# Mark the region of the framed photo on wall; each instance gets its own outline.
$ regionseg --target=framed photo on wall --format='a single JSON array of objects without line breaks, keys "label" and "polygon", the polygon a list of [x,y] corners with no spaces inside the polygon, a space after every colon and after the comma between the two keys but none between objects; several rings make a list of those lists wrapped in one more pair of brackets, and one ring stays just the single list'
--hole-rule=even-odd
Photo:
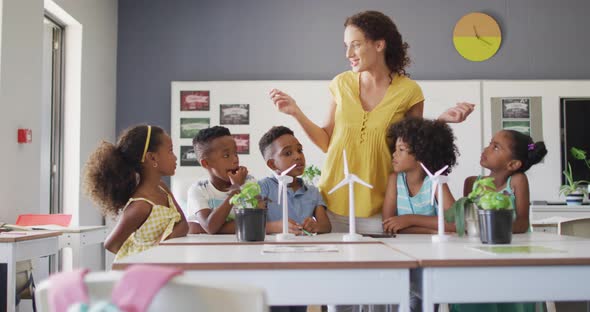
[{"label": "framed photo on wall", "polygon": [[192,139],[201,130],[210,127],[210,118],[180,118],[180,138],[187,139]]},{"label": "framed photo on wall", "polygon": [[502,101],[502,119],[530,119],[530,104],[531,98],[503,98]]},{"label": "framed photo on wall", "polygon": [[198,160],[195,152],[193,146],[181,146],[180,149],[180,166],[200,166],[200,164]]},{"label": "framed photo on wall", "polygon": [[207,89],[202,91],[180,91],[180,105],[181,111],[210,111],[210,93]]},{"label": "framed photo on wall", "polygon": [[220,104],[220,125],[249,125],[249,104]]},{"label": "framed photo on wall", "polygon": [[236,142],[237,148],[237,153],[240,154],[249,154],[250,144],[250,134],[232,134],[232,136]]},{"label": "framed photo on wall", "polygon": [[491,97],[492,134],[504,129],[517,131],[532,137],[534,141],[543,141],[542,112],[542,98],[539,96],[517,96],[513,97]]}]

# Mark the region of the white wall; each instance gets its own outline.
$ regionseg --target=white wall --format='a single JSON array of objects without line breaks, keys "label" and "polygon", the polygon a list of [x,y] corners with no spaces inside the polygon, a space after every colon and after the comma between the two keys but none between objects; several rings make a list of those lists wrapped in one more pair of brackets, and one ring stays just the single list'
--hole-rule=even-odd
[{"label": "white wall", "polygon": [[[49,118],[41,115],[42,91],[42,55],[44,0],[5,0],[3,4],[2,31],[0,85],[0,143],[2,147],[0,166],[3,176],[0,182],[0,197],[2,201],[0,208],[0,220],[14,222],[18,214],[27,213],[38,213],[41,207],[39,190],[40,162],[40,145],[39,136],[42,118]],[[101,139],[115,140],[116,90],[117,0],[56,1],[56,3],[83,26],[82,52],[79,105],[81,120],[78,167],[82,168],[87,157]],[[102,218],[81,193],[78,197],[79,217],[73,222],[83,225],[102,224]],[[85,249],[84,264],[92,268],[98,268],[102,262],[102,249],[98,247]],[[21,145],[16,143],[16,131],[18,127],[30,128],[33,132],[33,143]]]},{"label": "white wall", "polygon": [[[278,88],[291,95],[310,119],[319,124],[323,122],[327,112],[330,97],[328,87],[330,81],[309,81],[284,80],[280,81],[231,81],[171,82],[171,132],[176,154],[181,157],[180,146],[192,146],[192,139],[180,139],[179,118],[210,118],[210,126],[220,125],[219,104],[250,104],[250,125],[226,125],[233,134],[250,133],[250,154],[240,156],[240,163],[248,168],[250,174],[259,179],[271,175],[258,148],[258,143],[263,134],[273,126],[283,125],[292,129],[304,148],[307,165],[316,165],[323,169],[325,154],[310,141],[294,118],[276,111],[267,95],[270,89]],[[425,95],[425,106],[424,115],[428,118],[435,118],[457,102],[467,101],[476,104],[476,110],[468,120],[460,124],[451,125],[457,138],[456,144],[461,154],[457,165],[451,173],[449,184],[452,192],[458,197],[462,196],[464,177],[483,173],[478,163],[482,149],[481,104],[481,82],[476,80],[417,81]],[[207,176],[207,172],[201,167],[179,166],[171,179],[173,192],[182,206],[186,200],[186,191],[189,185],[198,178]],[[180,111],[180,94],[181,90],[210,90],[210,111]],[[351,156],[352,151],[347,151],[350,161],[355,158]]]},{"label": "white wall", "polygon": [[[543,138],[534,138],[545,142],[548,152],[543,162],[532,167],[527,173],[529,179],[531,200],[564,201],[557,193],[561,184],[559,98],[590,97],[590,80],[501,80],[495,81],[473,80],[417,80],[423,91],[425,98],[424,117],[435,118],[458,101],[467,101],[476,104],[476,108],[472,115],[463,123],[451,125],[457,138],[456,143],[461,154],[457,164],[450,176],[449,186],[456,198],[462,197],[464,178],[484,173],[479,163],[482,149],[491,140],[491,97],[541,97]],[[327,85],[330,81],[307,81],[284,80],[280,81],[195,81],[171,82],[171,134],[175,148],[175,153],[180,156],[180,145],[190,146],[192,139],[181,139],[179,133],[179,117],[201,117],[210,118],[210,126],[219,125],[219,104],[250,104],[250,125],[227,125],[233,134],[250,133],[250,155],[240,155],[240,163],[246,166],[251,174],[259,179],[270,174],[258,150],[257,144],[261,136],[274,125],[284,125],[292,129],[304,147],[307,163],[322,166],[325,156],[304,134],[301,128],[292,117],[276,112],[266,94],[274,86],[293,96],[306,114],[316,123],[321,123],[326,112],[329,97]],[[186,198],[186,191],[191,182],[208,174],[203,168],[179,166],[172,180],[172,190],[182,206]],[[210,111],[180,112],[180,90],[210,90]]]}]

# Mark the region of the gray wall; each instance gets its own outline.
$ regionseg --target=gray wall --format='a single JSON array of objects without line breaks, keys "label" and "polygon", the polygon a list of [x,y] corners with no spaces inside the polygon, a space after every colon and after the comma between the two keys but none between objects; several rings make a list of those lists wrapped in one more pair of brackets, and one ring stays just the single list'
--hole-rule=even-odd
[{"label": "gray wall", "polygon": [[[117,81],[117,132],[135,123],[148,122],[170,128],[170,82],[174,80],[259,80],[330,79],[336,74],[349,68],[344,56],[343,41],[343,22],[346,17],[362,10],[372,9],[381,11],[392,17],[410,46],[410,53],[414,63],[409,71],[415,79],[590,79],[590,64],[587,60],[587,53],[590,49],[590,20],[586,16],[590,9],[590,0],[504,0],[297,0],[201,0],[119,0],[119,21]],[[482,63],[467,62],[455,51],[452,42],[452,33],[455,22],[463,15],[473,11],[481,11],[494,16],[502,26],[503,41],[499,52],[491,59]]]},{"label": "gray wall", "polygon": [[[41,137],[44,119],[49,117],[43,114],[42,66],[43,24],[44,0],[4,0],[2,10],[0,88],[0,143],[2,150],[0,161],[0,170],[5,178],[0,180],[0,194],[3,204],[0,208],[0,221],[14,222],[19,214],[44,212],[42,207],[48,206],[39,192],[43,173],[40,164],[42,160],[41,145],[46,144]],[[93,150],[101,139],[113,140],[115,136],[117,13],[117,0],[55,0],[54,2],[83,25],[80,113],[81,121],[80,163],[75,165],[82,167]],[[103,223],[102,217],[84,195],[80,193],[79,208],[79,225],[95,225]],[[83,258],[84,266],[99,270],[101,263],[102,247],[96,246],[85,248]],[[31,144],[16,144],[16,128],[32,128],[33,139]]]}]

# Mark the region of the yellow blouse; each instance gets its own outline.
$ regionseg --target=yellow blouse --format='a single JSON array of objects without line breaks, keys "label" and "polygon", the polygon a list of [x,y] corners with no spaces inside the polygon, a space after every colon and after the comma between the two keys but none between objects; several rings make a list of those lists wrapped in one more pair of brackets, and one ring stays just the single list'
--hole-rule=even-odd
[{"label": "yellow blouse", "polygon": [[169,207],[155,204],[149,200],[144,198],[130,198],[124,209],[131,203],[135,201],[142,200],[147,202],[152,205],[152,209],[148,217],[142,225],[133,233],[128,238],[124,243],[116,255],[115,260],[118,260],[130,255],[143,251],[155,246],[160,242],[164,240],[172,233],[175,223],[180,221],[181,217],[175,206],[173,198],[167,193]]},{"label": "yellow blouse", "polygon": [[349,171],[373,186],[373,190],[358,184],[354,185],[355,214],[359,217],[369,217],[381,212],[385,193],[388,176],[392,169],[391,163],[392,157],[386,141],[386,133],[388,126],[402,119],[407,111],[414,105],[424,100],[421,88],[412,80],[404,76],[396,75],[388,88],[382,101],[370,112],[365,111],[361,106],[359,85],[360,73],[349,71],[337,75],[331,82],[329,88],[336,103],[335,124],[319,184],[319,188],[326,202],[328,209],[336,214],[344,216],[349,216],[348,187],[342,187],[330,195],[327,193],[344,178],[342,150],[346,149]]}]

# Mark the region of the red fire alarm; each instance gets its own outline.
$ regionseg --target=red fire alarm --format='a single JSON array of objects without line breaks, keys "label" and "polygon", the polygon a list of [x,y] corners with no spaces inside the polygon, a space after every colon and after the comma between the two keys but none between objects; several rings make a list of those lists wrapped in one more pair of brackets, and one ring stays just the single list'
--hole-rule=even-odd
[{"label": "red fire alarm", "polygon": [[31,143],[32,141],[32,130],[30,129],[18,129],[18,133],[17,140],[19,144],[26,143]]}]

